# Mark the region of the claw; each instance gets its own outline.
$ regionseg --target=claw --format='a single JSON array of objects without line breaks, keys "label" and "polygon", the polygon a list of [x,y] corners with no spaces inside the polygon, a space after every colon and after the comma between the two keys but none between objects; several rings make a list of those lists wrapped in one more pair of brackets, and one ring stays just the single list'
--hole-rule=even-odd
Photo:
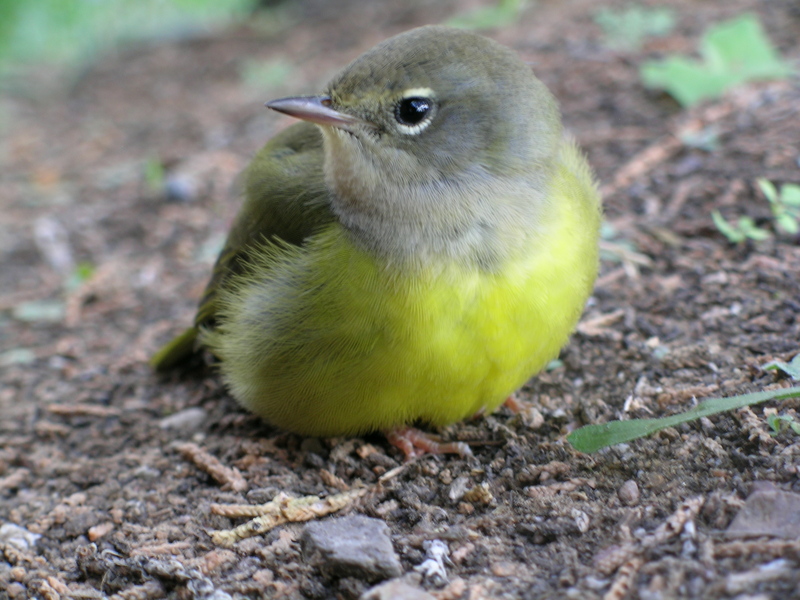
[{"label": "claw", "polygon": [[411,427],[405,427],[386,432],[388,442],[402,450],[407,461],[425,454],[440,454],[449,453],[458,454],[463,457],[472,456],[472,451],[465,442],[441,442],[431,435]]},{"label": "claw", "polygon": [[529,405],[526,403],[517,399],[515,396],[511,395],[506,400],[503,405],[511,411],[515,415],[520,413],[527,409]]}]

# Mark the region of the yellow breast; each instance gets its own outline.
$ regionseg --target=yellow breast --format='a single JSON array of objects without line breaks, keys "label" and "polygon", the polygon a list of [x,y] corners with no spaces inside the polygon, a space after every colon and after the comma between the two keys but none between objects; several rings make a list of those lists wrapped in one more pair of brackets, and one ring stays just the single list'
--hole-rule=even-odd
[{"label": "yellow breast", "polygon": [[582,160],[567,143],[565,162],[551,188],[549,211],[543,216],[542,233],[513,259],[492,272],[443,263],[420,270],[399,271],[379,262],[354,246],[339,224],[331,225],[301,248],[274,247],[263,251],[263,278],[246,277],[222,298],[217,330],[204,333],[204,341],[221,360],[221,370],[234,396],[249,409],[281,428],[308,435],[349,435],[421,421],[437,425],[449,424],[483,410],[492,411],[558,353],[579,317],[597,272],[598,199]]}]

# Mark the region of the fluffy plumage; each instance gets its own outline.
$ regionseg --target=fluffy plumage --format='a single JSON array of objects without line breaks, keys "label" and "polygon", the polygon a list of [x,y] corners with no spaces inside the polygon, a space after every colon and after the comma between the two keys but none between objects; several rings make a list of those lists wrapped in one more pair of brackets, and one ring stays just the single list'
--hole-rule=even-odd
[{"label": "fluffy plumage", "polygon": [[284,99],[271,106],[309,121],[289,128],[264,146],[244,175],[245,202],[216,265],[196,318],[196,326],[153,357],[159,369],[179,361],[190,349],[195,336],[219,358],[221,372],[234,397],[246,407],[282,428],[308,435],[344,435],[395,428],[418,421],[442,426],[481,411],[490,412],[558,353],[578,319],[596,276],[600,202],[587,164],[572,142],[563,138],[555,100],[512,51],[478,35],[444,27],[425,27],[391,38],[358,58],[333,79],[323,96]]}]

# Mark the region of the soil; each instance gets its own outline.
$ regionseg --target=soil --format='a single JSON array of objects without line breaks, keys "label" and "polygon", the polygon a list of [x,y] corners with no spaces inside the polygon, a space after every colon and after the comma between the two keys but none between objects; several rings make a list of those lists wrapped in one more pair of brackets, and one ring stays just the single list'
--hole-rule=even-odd
[{"label": "soil", "polygon": [[[715,208],[731,221],[746,215],[770,230],[770,208],[754,180],[800,183],[800,91],[796,81],[754,83],[690,110],[641,85],[637,68],[643,59],[693,51],[706,26],[751,10],[758,15],[782,55],[799,64],[800,13],[791,1],[663,2],[678,13],[677,29],[631,53],[609,50],[591,16],[596,8],[624,3],[544,0],[530,5],[516,24],[487,33],[520,52],[559,99],[566,127],[584,148],[601,182],[608,224],[601,274],[580,326],[561,355],[561,365],[534,378],[518,396],[537,408],[525,416],[506,411],[451,426],[442,435],[471,442],[476,459],[431,455],[408,463],[380,437],[309,440],[270,427],[235,405],[212,368],[198,364],[161,378],[146,363],[155,349],[188,324],[238,202],[228,187],[256,150],[290,120],[261,108],[266,99],[318,90],[340,67],[381,39],[416,25],[442,21],[471,3],[380,2],[308,3],[271,12],[273,27],[239,27],[196,38],[167,40],[102,56],[67,83],[42,70],[0,97],[4,132],[0,141],[0,361],[0,523],[24,527],[22,542],[0,533],[0,598],[226,598],[356,598],[371,585],[357,577],[330,577],[305,560],[298,540],[305,523],[289,523],[226,548],[212,541],[211,532],[247,522],[212,513],[212,504],[263,504],[278,495],[327,497],[364,488],[338,512],[369,515],[387,523],[407,581],[443,600],[490,598],[800,598],[800,548],[792,517],[760,537],[735,537],[730,525],[752,491],[771,486],[796,503],[800,442],[790,429],[774,435],[765,418],[774,414],[798,419],[796,399],[728,412],[587,456],[572,449],[565,435],[583,424],[682,412],[701,399],[790,386],[788,376],[761,368],[772,359],[790,360],[800,347],[800,238],[782,234],[760,242],[730,243],[711,222]],[[424,543],[438,538],[449,546],[448,581],[425,580],[414,568],[425,559]],[[291,65],[291,74],[259,89],[240,75],[248,61]],[[90,276],[65,287],[65,278],[83,263],[95,266]],[[701,133],[714,143],[696,143]]]}]

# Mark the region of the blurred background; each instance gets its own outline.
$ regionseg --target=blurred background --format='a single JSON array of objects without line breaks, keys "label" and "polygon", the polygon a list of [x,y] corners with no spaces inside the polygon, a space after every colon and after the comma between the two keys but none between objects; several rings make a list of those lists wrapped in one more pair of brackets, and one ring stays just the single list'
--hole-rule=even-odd
[{"label": "blurred background", "polygon": [[[692,494],[708,499],[695,530],[641,549],[648,562],[636,582],[643,598],[767,597],[798,597],[800,584],[795,545],[714,555],[714,548],[752,481],[768,480],[796,487],[798,444],[791,434],[769,425],[766,414],[798,426],[796,403],[722,416],[589,457],[570,448],[564,437],[579,425],[683,411],[708,396],[728,396],[788,383],[788,376],[763,370],[768,360],[790,361],[800,350],[800,84],[800,6],[796,0],[285,0],[0,0],[0,524],[13,523],[33,535],[25,553],[0,553],[0,597],[93,598],[124,591],[127,597],[189,597],[185,577],[143,591],[137,587],[143,557],[170,559],[206,574],[218,588],[249,597],[330,597],[320,576],[301,561],[291,528],[231,552],[210,545],[208,532],[231,524],[206,510],[211,502],[264,502],[278,492],[327,494],[360,481],[369,485],[398,464],[379,440],[306,440],[272,429],[234,404],[212,368],[155,377],[146,362],[154,350],[188,325],[239,202],[236,176],[268,138],[292,121],[263,107],[270,98],[319,92],[334,73],[378,41],[415,26],[438,22],[472,28],[515,49],[558,98],[566,131],[582,146],[598,176],[605,205],[601,273],[579,328],[559,358],[519,393],[542,414],[536,426],[504,413],[458,424],[448,433],[455,439],[490,441],[475,447],[480,469],[454,459],[420,461],[384,485],[365,512],[384,518],[408,570],[423,560],[422,542],[453,526],[453,589],[438,597],[601,597],[610,580],[608,545],[657,528],[677,535],[671,515]],[[176,453],[174,441],[190,439],[241,472],[252,487],[246,498],[220,486]],[[336,597],[357,598],[361,588],[345,578]],[[616,495],[627,479],[639,483],[632,501]],[[492,491],[467,502],[469,486]],[[636,574],[626,571],[617,590],[627,590]]]}]

